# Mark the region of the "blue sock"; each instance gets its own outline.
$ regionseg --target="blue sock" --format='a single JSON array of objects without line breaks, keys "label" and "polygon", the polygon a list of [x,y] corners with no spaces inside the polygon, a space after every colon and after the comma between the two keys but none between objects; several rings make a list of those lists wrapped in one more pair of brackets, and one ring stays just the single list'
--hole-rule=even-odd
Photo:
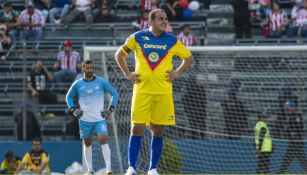
[{"label": "blue sock", "polygon": [[142,137],[140,136],[130,136],[129,142],[128,153],[128,160],[129,166],[133,167],[136,171],[136,165],[138,156],[141,146],[141,141]]},{"label": "blue sock", "polygon": [[151,145],[151,149],[150,162],[150,166],[149,170],[154,169],[156,168],[162,153],[163,147],[163,138],[162,136],[158,137],[157,136],[153,136],[152,138]]}]

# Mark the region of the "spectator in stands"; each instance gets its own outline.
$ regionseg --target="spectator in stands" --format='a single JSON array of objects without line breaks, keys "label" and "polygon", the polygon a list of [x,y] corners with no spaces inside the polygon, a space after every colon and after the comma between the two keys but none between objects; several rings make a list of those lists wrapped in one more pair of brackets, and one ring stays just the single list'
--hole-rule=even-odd
[{"label": "spectator in stands", "polygon": [[44,20],[47,21],[48,14],[48,10],[50,7],[50,0],[29,0],[25,0],[26,3],[29,3],[31,1],[33,2],[35,8],[39,10],[40,10],[44,17]]},{"label": "spectator in stands", "polygon": [[292,7],[291,12],[291,24],[295,21],[299,10],[301,9],[302,5],[302,0],[291,0]]},{"label": "spectator in stands", "polygon": [[169,20],[171,21],[174,20],[181,21],[183,19],[182,8],[180,6],[180,0],[167,0],[164,8],[165,11]]},{"label": "spectator in stands", "polygon": [[17,29],[20,25],[20,21],[18,13],[12,8],[11,2],[7,1],[6,0],[3,4],[3,9],[0,13],[0,24],[5,24],[7,29],[6,31],[11,38],[12,40],[12,48],[15,48],[16,45],[16,41]]},{"label": "spectator in stands", "polygon": [[142,12],[142,17],[141,17],[132,23],[132,25],[135,29],[140,30],[146,29],[149,28],[149,21],[148,19],[149,11],[146,10]]},{"label": "spectator in stands", "polygon": [[182,30],[177,36],[178,39],[186,46],[193,46],[198,45],[198,41],[196,37],[191,31],[190,25],[188,24],[184,24],[182,28]]},{"label": "spectator in stands", "polygon": [[0,25],[0,60],[1,62],[5,62],[10,53],[10,50],[12,41],[10,37],[6,35],[6,32],[5,31],[7,30],[6,25]]},{"label": "spectator in stands", "polygon": [[229,86],[227,93],[228,93],[228,98],[222,102],[223,113],[224,117],[225,125],[225,131],[228,136],[227,137],[227,138],[232,139],[240,139],[240,135],[246,134],[248,126],[247,125],[247,115],[246,110],[243,104],[239,98],[237,96],[238,91],[240,86],[240,82],[237,80],[232,80],[232,81]]},{"label": "spectator in stands", "polygon": [[260,4],[260,10],[261,18],[266,18],[271,10],[271,4],[272,0],[259,0]]},{"label": "spectator in stands", "polygon": [[296,105],[293,100],[288,100],[284,105],[286,115],[287,119],[287,129],[288,133],[287,133],[289,141],[288,144],[287,149],[285,154],[281,165],[278,171],[278,174],[285,174],[285,172],[293,160],[297,158],[299,160],[300,164],[304,171],[304,173],[307,173],[307,165],[306,158],[304,150],[304,141],[303,137],[304,131],[304,123],[303,119],[301,115],[297,110]]},{"label": "spectator in stands", "polygon": [[23,158],[22,161],[22,162],[18,167],[15,173],[18,174],[50,174],[49,160],[49,156],[47,152],[41,148],[42,146],[42,139],[40,138],[34,138],[32,141],[32,150],[26,153]]},{"label": "spectator in stands", "polygon": [[193,138],[202,138],[206,136],[206,132],[205,134],[206,128],[206,105],[207,101],[206,92],[206,88],[198,83],[196,75],[194,75],[190,74],[189,77],[186,82],[186,91],[183,96],[182,98],[182,102],[184,106],[184,110],[188,120],[189,124],[189,126],[193,128],[193,131],[191,131],[190,136]]},{"label": "spectator in stands", "polygon": [[35,37],[35,43],[36,41],[35,49],[38,49],[40,44],[40,40],[41,40],[43,34],[43,30],[42,28],[45,24],[45,20],[40,10],[34,8],[34,5],[31,0],[27,5],[27,8],[23,11],[21,13],[20,18],[22,27],[22,31],[20,33],[20,37],[21,43],[22,43],[24,47],[26,44],[25,42],[26,38],[31,37],[31,36]]},{"label": "spectator in stands", "polygon": [[26,124],[27,128],[26,135],[26,139],[27,141],[31,140],[36,137],[40,137],[41,135],[41,133],[38,121],[37,120],[33,111],[32,106],[29,102],[25,102],[22,106],[20,111],[15,117],[15,121],[17,124],[17,140],[23,140],[23,107],[27,108],[26,109]]},{"label": "spectator in stands", "polygon": [[38,102],[39,104],[43,104],[56,103],[57,101],[56,93],[55,95],[53,92],[46,88],[47,82],[47,81],[51,82],[53,81],[53,77],[44,64],[44,63],[42,59],[38,59],[36,62],[34,69],[33,69],[28,77],[28,80],[27,87],[31,94],[31,96],[35,98],[38,97]]},{"label": "spectator in stands", "polygon": [[96,0],[95,6],[96,6],[93,12],[94,18],[95,16],[98,21],[102,20],[105,21],[114,21],[115,11],[114,7],[115,1],[109,0]]},{"label": "spectator in stands", "polygon": [[86,21],[87,25],[86,23],[87,28],[91,28],[90,27],[93,21],[93,16],[92,11],[93,13],[93,9],[92,7],[94,6],[95,0],[72,0],[73,9],[67,16],[64,21],[61,21],[61,23],[64,23],[67,28],[67,25],[77,18],[79,16],[82,14],[85,16]]},{"label": "spectator in stands", "polygon": [[295,19],[292,26],[290,27],[289,28],[287,32],[288,32],[288,36],[289,38],[293,38],[294,36],[298,35],[298,31],[300,31],[300,35],[305,38],[307,38],[307,0],[303,0],[303,8],[299,10]]},{"label": "spectator in stands", "polygon": [[261,21],[260,8],[260,4],[258,0],[250,0],[248,1],[250,13],[250,18],[252,22],[259,22]]},{"label": "spectator in stands", "polygon": [[278,114],[276,123],[275,128],[274,134],[277,136],[274,136],[278,138],[282,138],[286,137],[287,123],[287,119],[286,112],[284,106],[285,103],[289,100],[293,101],[295,105],[295,108],[298,108],[298,96],[297,96],[292,92],[294,91],[293,86],[291,82],[287,82],[283,84],[281,93],[280,94],[278,97]]},{"label": "spectator in stands", "polygon": [[272,38],[280,38],[286,31],[286,30],[288,23],[287,13],[280,8],[280,4],[278,1],[274,1],[272,4],[272,11],[270,11],[267,18],[264,23],[264,24],[268,24],[270,29],[269,37]]},{"label": "spectator in stands", "polygon": [[[51,0],[50,8],[49,13],[49,22],[52,23],[59,24],[62,19],[63,21],[69,12],[70,6],[70,0]],[[56,18],[59,17],[59,18],[57,21]]]},{"label": "spectator in stands", "polygon": [[54,78],[55,82],[60,89],[61,91],[65,90],[65,82],[73,82],[81,67],[81,58],[78,52],[71,49],[73,44],[70,40],[66,40],[65,42],[64,40],[64,49],[58,53],[57,60],[54,65],[53,67],[56,72],[55,71]]},{"label": "spectator in stands", "polygon": [[250,15],[248,6],[248,2],[245,0],[232,0],[231,3],[233,7],[234,11],[234,17],[233,17],[235,29],[235,37],[236,39],[245,38],[251,38],[251,30]]},{"label": "spectator in stands", "polygon": [[160,0],[141,0],[141,5],[140,3],[141,11],[142,12],[146,11],[150,11],[152,10],[160,7]]},{"label": "spectator in stands", "polygon": [[0,174],[14,174],[17,168],[21,162],[21,158],[14,155],[14,153],[10,150],[6,152],[5,153],[4,160],[2,161],[0,170]]},{"label": "spectator in stands", "polygon": [[258,164],[256,173],[259,174],[269,174],[269,168],[270,156],[272,152],[272,146],[273,146],[269,128],[267,124],[268,122],[268,116],[264,114],[260,114],[258,117],[258,121],[254,129],[255,143],[256,153],[258,157]]}]

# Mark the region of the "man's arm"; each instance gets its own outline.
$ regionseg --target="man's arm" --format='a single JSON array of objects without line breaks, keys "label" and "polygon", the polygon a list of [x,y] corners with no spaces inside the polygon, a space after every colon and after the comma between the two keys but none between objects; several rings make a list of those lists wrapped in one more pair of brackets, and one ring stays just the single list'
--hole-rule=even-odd
[{"label": "man's arm", "polygon": [[33,82],[28,81],[27,86],[28,88],[31,92],[32,96],[37,96],[38,94],[38,92],[33,88],[32,83]]},{"label": "man's arm", "polygon": [[15,172],[15,174],[17,174],[22,170],[23,170],[26,164],[27,163],[22,162],[18,167]]},{"label": "man's arm", "polygon": [[76,83],[76,82],[72,84],[66,96],[66,102],[70,110],[71,109],[75,107],[74,104],[74,99],[73,99],[77,94],[76,87],[75,89]]},{"label": "man's arm", "polygon": [[181,62],[183,63],[175,70],[171,70],[167,72],[167,79],[170,83],[171,82],[179,77],[182,73],[186,71],[192,63],[193,61],[193,57],[192,55]]},{"label": "man's arm", "polygon": [[48,164],[48,162],[49,162],[46,154],[44,152],[42,155],[42,159],[40,167],[40,170],[36,173],[41,174]]},{"label": "man's arm", "polygon": [[53,77],[51,73],[49,71],[45,65],[44,64],[43,68],[47,76],[47,80],[49,81],[53,81]]},{"label": "man's arm", "polygon": [[110,105],[111,106],[114,108],[116,107],[118,101],[119,95],[117,91],[110,83],[106,81],[105,85],[104,86],[107,92],[111,94],[112,97]]},{"label": "man's arm", "polygon": [[136,83],[140,82],[140,78],[138,77],[141,75],[135,74],[136,73],[130,71],[127,65],[126,60],[127,55],[132,51],[125,45],[122,45],[120,49],[119,48],[115,54],[115,58],[118,65],[126,78],[130,81],[134,83]]}]

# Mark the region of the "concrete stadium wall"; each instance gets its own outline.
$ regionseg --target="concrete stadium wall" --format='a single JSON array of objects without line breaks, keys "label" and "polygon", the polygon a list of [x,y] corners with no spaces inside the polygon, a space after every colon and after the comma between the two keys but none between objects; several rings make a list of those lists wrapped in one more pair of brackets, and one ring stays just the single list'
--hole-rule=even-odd
[{"label": "concrete stadium wall", "polygon": [[[184,157],[183,162],[183,166],[182,173],[215,174],[252,174],[256,173],[257,160],[254,149],[253,140],[251,139],[234,140],[212,139],[199,140],[185,139],[179,139],[174,141],[180,151],[181,157]],[[50,153],[50,164],[53,172],[62,172],[74,161],[81,163],[81,153],[82,149],[81,141],[63,141],[59,142],[55,141],[45,141],[43,144],[43,148]],[[4,152],[9,149],[15,152],[18,156],[22,157],[25,153],[31,149],[31,142],[6,142],[2,141],[0,144],[0,159],[2,160],[4,156]],[[274,151],[271,160],[270,168],[272,173],[275,173],[280,166],[287,146],[287,141],[274,141]],[[122,138],[120,142],[124,168],[127,168],[127,150],[128,138]],[[287,171],[287,173],[296,174],[301,174],[304,172],[296,159],[290,166]],[[117,163],[112,157],[112,167],[114,172],[118,172],[118,167]],[[114,140],[110,139],[110,144],[113,144]],[[189,151],[185,151],[187,147],[189,147]],[[307,144],[305,144],[305,149],[307,149]]]}]

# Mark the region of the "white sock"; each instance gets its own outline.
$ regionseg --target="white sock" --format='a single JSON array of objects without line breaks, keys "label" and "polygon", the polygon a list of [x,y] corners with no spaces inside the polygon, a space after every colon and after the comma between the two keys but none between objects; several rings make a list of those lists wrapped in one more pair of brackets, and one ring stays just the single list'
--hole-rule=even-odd
[{"label": "white sock", "polygon": [[106,165],[106,169],[107,171],[111,171],[111,154],[110,149],[108,144],[103,144],[105,145],[101,145],[103,157],[104,157],[105,165]]},{"label": "white sock", "polygon": [[84,149],[83,151],[84,155],[85,162],[87,167],[88,171],[93,171],[92,160],[92,146],[91,144],[88,148],[86,145],[83,145]]}]

